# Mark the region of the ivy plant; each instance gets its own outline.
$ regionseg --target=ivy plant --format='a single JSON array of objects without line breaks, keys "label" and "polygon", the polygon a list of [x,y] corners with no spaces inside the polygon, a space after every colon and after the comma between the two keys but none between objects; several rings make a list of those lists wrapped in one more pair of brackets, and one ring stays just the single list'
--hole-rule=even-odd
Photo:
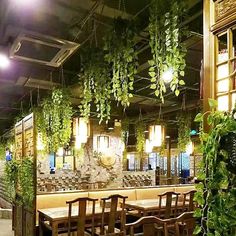
[{"label": "ivy plant", "polygon": [[104,60],[104,55],[102,50],[98,48],[92,49],[87,49],[85,53],[81,55],[82,61],[82,65],[83,69],[82,70],[81,77],[83,81],[83,90],[82,99],[80,107],[81,115],[86,118],[89,118],[90,115],[92,102],[96,103],[96,112],[99,119],[100,123],[104,120],[108,121],[110,119],[111,105],[111,85],[109,68],[107,64]]},{"label": "ivy plant", "polygon": [[173,0],[169,0],[168,3],[161,1],[156,0],[152,0],[150,7],[149,28],[150,39],[149,43],[151,48],[152,58],[149,62],[149,74],[151,78],[151,89],[155,90],[155,94],[164,104],[164,95],[167,90],[164,77],[167,76],[172,76],[170,83],[170,88],[172,92],[174,92],[177,97],[180,92],[179,87],[185,84],[184,80],[180,78],[185,76],[184,70],[186,65],[185,61],[186,49],[185,45],[181,41],[183,36],[187,31],[183,28],[180,29],[180,26],[184,11],[184,6],[181,1]]},{"label": "ivy plant", "polygon": [[130,122],[128,118],[124,118],[121,122],[121,138],[122,142],[126,145],[125,146],[128,144],[129,130],[129,122]]},{"label": "ivy plant", "polygon": [[112,86],[112,92],[116,101],[120,102],[124,108],[128,107],[130,103],[130,98],[133,97],[132,91],[133,87],[134,77],[137,72],[137,54],[134,47],[135,41],[134,43],[135,29],[131,21],[119,18],[114,19],[113,26],[104,38],[104,42],[105,60],[111,65],[112,69],[112,74],[111,78]]},{"label": "ivy plant", "polygon": [[10,161],[6,162],[4,172],[5,181],[7,189],[6,188],[7,194],[10,197],[11,201],[15,200],[17,185],[18,187],[18,181],[19,169],[20,165],[19,161],[13,159]]},{"label": "ivy plant", "polygon": [[190,143],[191,139],[190,137],[191,127],[191,117],[187,112],[183,112],[177,116],[178,134],[178,148],[180,152],[185,152],[186,148],[186,146]]},{"label": "ivy plant", "polygon": [[[224,112],[216,111],[217,103],[215,100],[209,99],[209,104],[212,110],[203,114],[200,113],[196,116],[195,121],[200,123],[201,131],[200,136],[202,144],[203,156],[201,166],[201,170],[199,173],[198,178],[201,182],[196,187],[198,191],[195,195],[195,199],[198,203],[199,207],[195,212],[195,216],[200,219],[194,233],[205,236],[231,236],[236,234],[236,176],[228,168],[229,153],[225,149],[226,147],[222,146],[221,143],[224,138],[231,133],[235,133],[236,127],[236,121],[231,114]],[[209,133],[203,132],[203,123],[205,119],[210,127]]]},{"label": "ivy plant", "polygon": [[137,142],[136,143],[136,149],[138,153],[142,153],[144,151],[145,143],[145,125],[142,120],[140,120],[136,123],[135,128],[135,134]]},{"label": "ivy plant", "polygon": [[61,89],[54,89],[49,97],[43,100],[42,104],[42,108],[40,112],[38,112],[37,116],[37,124],[38,132],[42,133],[44,143],[48,150],[56,152],[58,148],[68,144],[70,140],[71,134],[71,119],[73,114],[73,110],[71,105],[70,98],[68,94],[65,90]]},{"label": "ivy plant", "polygon": [[21,191],[23,204],[28,207],[32,207],[35,196],[34,187],[34,169],[32,157],[23,157],[22,160],[19,171],[19,177],[20,189]]}]

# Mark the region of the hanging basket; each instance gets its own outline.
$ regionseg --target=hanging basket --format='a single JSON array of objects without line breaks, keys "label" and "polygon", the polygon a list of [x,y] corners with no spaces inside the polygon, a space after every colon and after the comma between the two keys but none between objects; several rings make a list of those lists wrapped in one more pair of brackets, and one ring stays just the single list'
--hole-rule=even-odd
[{"label": "hanging basket", "polygon": [[225,150],[228,154],[228,158],[226,162],[227,164],[227,168],[231,173],[236,174],[236,133],[232,132],[229,133],[221,138],[220,143],[220,148]]}]

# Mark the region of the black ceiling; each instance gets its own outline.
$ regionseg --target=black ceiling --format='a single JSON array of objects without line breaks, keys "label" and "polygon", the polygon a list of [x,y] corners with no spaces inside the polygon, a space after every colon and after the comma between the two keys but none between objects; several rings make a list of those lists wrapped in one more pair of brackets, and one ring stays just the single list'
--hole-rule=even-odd
[{"label": "black ceiling", "polygon": [[[140,32],[137,38],[137,43],[139,62],[138,74],[135,80],[134,92],[135,96],[132,98],[130,107],[125,112],[130,116],[137,116],[141,109],[144,116],[151,118],[156,116],[159,111],[160,103],[149,88],[148,64],[147,61],[151,58],[149,45],[147,26],[150,0],[144,0],[140,1],[134,0],[88,0],[84,1],[72,0],[34,0],[30,5],[24,4],[24,0],[2,0],[0,4],[0,51],[10,52],[9,50],[20,33],[27,31],[32,31],[40,34],[66,40],[80,44],[79,49],[63,63],[63,67],[58,68],[37,64],[39,63],[21,61],[12,59],[10,67],[6,70],[0,70],[0,136],[14,124],[14,118],[18,115],[29,110],[32,105],[36,105],[37,101],[43,97],[51,87],[47,86],[43,87],[41,81],[60,83],[63,81],[72,89],[72,100],[75,106],[79,105],[80,88],[78,84],[78,73],[80,69],[80,50],[90,44],[101,43],[104,35],[111,24],[114,17],[120,16],[124,18],[136,19],[140,27]],[[186,58],[187,65],[185,78],[186,84],[181,91],[181,95],[177,98],[171,93],[167,93],[165,98],[166,102],[162,107],[162,112],[171,120],[175,119],[176,112],[181,108],[184,94],[186,102],[186,107],[190,109],[197,109],[199,106],[199,92],[201,61],[203,56],[203,47],[202,34],[203,30],[202,7],[202,0],[186,0],[188,4],[188,14],[183,24],[187,26],[192,33],[186,40],[188,51]],[[113,111],[113,116],[120,116],[123,112],[123,108],[118,108]],[[30,79],[35,82],[33,85],[29,83]]]}]

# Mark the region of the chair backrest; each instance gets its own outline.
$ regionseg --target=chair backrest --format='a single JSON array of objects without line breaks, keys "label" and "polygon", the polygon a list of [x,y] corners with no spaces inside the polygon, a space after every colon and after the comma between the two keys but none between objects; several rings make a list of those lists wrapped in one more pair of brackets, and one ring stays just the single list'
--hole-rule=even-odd
[{"label": "chair backrest", "polygon": [[[84,198],[78,198],[74,200],[65,202],[69,205],[68,218],[68,236],[71,236],[72,224],[76,221],[72,219],[72,216],[78,216],[76,219],[77,223],[77,227],[76,228],[77,232],[77,236],[84,236],[85,234],[84,235],[86,224],[86,215],[88,214],[87,209],[88,207],[89,209],[89,214],[91,214],[91,232],[93,236],[95,231],[94,225],[95,227],[95,207],[96,201],[99,199],[94,199],[86,197]],[[74,215],[72,211],[73,204],[77,204],[78,202],[78,214]],[[93,204],[88,204],[91,203]]]},{"label": "chair backrest", "polygon": [[136,222],[128,224],[125,225],[125,235],[135,236],[135,228],[139,228],[141,225],[143,230],[142,235],[145,236],[153,236],[160,235],[156,232],[160,230],[163,234],[161,235],[165,236],[169,236],[168,229],[168,225],[172,225],[175,224],[176,220],[176,218],[166,219],[161,219],[154,216],[145,216],[136,221]]},{"label": "chair backrest", "polygon": [[185,212],[181,214],[181,215],[176,218],[175,227],[175,235],[178,236],[184,236],[193,235],[193,233],[195,226],[195,218],[193,216],[194,212],[192,211],[190,212]]},{"label": "chair backrest", "polygon": [[193,190],[183,193],[183,210],[192,211],[194,210],[194,195],[196,191],[197,190]]},{"label": "chair backrest", "polygon": [[[120,231],[119,236],[124,230],[124,228],[126,220],[125,201],[128,197],[117,194],[110,196],[106,198],[101,198],[102,204],[102,216],[101,235],[105,234],[104,233],[104,228],[106,224],[107,226],[107,230],[106,234],[109,235],[116,235],[115,232],[115,224],[117,223],[117,219],[120,219]],[[121,206],[118,205],[121,204]],[[109,215],[108,216],[108,217],[105,216]]]},{"label": "chair backrest", "polygon": [[[163,217],[166,219],[173,217],[175,217],[177,213],[178,203],[178,196],[181,194],[171,191],[169,191],[162,194],[158,195],[159,199],[159,206],[158,217]],[[163,213],[164,211],[164,215]]]}]

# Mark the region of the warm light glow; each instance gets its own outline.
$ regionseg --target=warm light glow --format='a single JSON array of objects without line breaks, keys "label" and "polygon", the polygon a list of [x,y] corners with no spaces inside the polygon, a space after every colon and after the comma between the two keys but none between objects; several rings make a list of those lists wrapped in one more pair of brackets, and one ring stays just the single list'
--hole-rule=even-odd
[{"label": "warm light glow", "polygon": [[224,95],[226,96],[219,96],[217,100],[218,102],[218,110],[221,111],[228,111],[229,109],[229,99],[228,95]]},{"label": "warm light glow", "polygon": [[186,153],[189,155],[193,154],[194,149],[194,145],[192,141],[190,141],[188,145],[187,143],[186,149]]},{"label": "warm light glow", "polygon": [[63,147],[60,147],[57,152],[58,157],[59,156],[63,156],[64,152],[64,151]]},{"label": "warm light glow", "polygon": [[79,133],[81,143],[85,143],[87,142],[88,134],[88,120],[82,117],[80,117],[79,120],[78,135]]},{"label": "warm light glow", "polygon": [[162,74],[162,80],[166,83],[170,83],[172,81],[173,77],[173,69],[169,68],[171,69],[169,69]]},{"label": "warm light glow", "polygon": [[0,68],[4,69],[9,67],[10,63],[9,59],[6,55],[2,54],[0,54]]},{"label": "warm light glow", "polygon": [[152,142],[148,139],[146,139],[145,146],[145,152],[147,153],[151,153],[153,148]]},{"label": "warm light glow", "polygon": [[149,138],[150,142],[152,143],[153,147],[161,147],[165,136],[164,127],[165,126],[159,125],[152,125],[151,127],[150,125]]},{"label": "warm light glow", "polygon": [[222,80],[217,83],[217,89],[218,93],[224,92],[228,92],[229,88],[229,79],[224,79],[226,80]]},{"label": "warm light glow", "polygon": [[109,136],[98,136],[97,138],[98,146],[97,144],[98,150],[98,151],[102,152],[106,152],[109,147]]},{"label": "warm light glow", "polygon": [[218,68],[217,79],[221,79],[227,77],[229,74],[229,68],[227,62],[226,64],[220,65]]},{"label": "warm light glow", "polygon": [[38,133],[37,138],[37,150],[40,151],[44,150],[44,146],[42,138],[42,134],[40,133]]}]

